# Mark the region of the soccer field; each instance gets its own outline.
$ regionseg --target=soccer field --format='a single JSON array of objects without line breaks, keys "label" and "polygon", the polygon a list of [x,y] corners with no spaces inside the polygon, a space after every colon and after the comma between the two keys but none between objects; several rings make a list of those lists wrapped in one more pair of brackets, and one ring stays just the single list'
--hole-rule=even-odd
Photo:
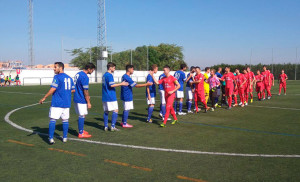
[{"label": "soccer field", "polygon": [[[287,81],[287,95],[277,96],[278,90],[278,84],[272,89],[273,99],[259,102],[255,96],[254,103],[244,108],[239,107],[229,110],[225,108],[217,108],[214,112],[191,114],[184,116],[178,116],[179,124],[171,125],[169,121],[166,128],[160,128],[161,120],[158,116],[160,103],[158,96],[152,124],[146,123],[146,113],[145,88],[134,88],[134,105],[135,109],[130,111],[129,122],[135,127],[123,129],[119,125],[120,132],[103,131],[103,114],[100,84],[90,85],[90,94],[93,107],[86,118],[85,125],[85,130],[92,134],[93,138],[81,140],[77,139],[77,118],[73,106],[70,111],[69,141],[63,144],[57,137],[55,145],[49,145],[47,136],[21,130],[25,129],[47,134],[49,121],[48,116],[50,102],[40,105],[31,105],[38,102],[48,90],[50,86],[0,87],[0,149],[0,156],[1,160],[0,175],[1,181],[300,181],[300,81]],[[62,135],[62,124],[60,119],[56,126],[56,135]],[[119,101],[119,112],[118,123],[120,123],[123,109],[121,101]],[[6,120],[14,123],[15,127],[7,123]],[[119,96],[120,88],[116,88]],[[45,101],[51,101],[50,97]]]}]

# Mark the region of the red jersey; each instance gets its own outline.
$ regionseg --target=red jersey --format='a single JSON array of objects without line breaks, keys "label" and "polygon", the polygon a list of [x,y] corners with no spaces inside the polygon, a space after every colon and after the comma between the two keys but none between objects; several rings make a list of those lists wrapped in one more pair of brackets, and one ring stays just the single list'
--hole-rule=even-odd
[{"label": "red jersey", "polygon": [[271,72],[270,74],[270,78],[272,82],[274,80],[274,76]]},{"label": "red jersey", "polygon": [[220,78],[225,80],[226,88],[233,88],[234,86],[233,82],[235,78],[234,74],[231,72],[227,73],[226,73],[221,77],[223,78]]},{"label": "red jersey", "polygon": [[249,73],[245,73],[247,74],[243,74],[245,77],[247,81],[246,84],[247,87],[250,83],[250,79],[249,81],[250,77],[249,79]]},{"label": "red jersey", "polygon": [[158,81],[160,85],[161,84],[162,84],[166,93],[170,91],[173,91],[175,88],[175,81],[177,81],[177,80],[174,76],[170,75],[169,77],[165,77]]},{"label": "red jersey", "polygon": [[286,74],[280,74],[279,77],[280,83],[286,83],[286,79],[288,78]]},{"label": "red jersey", "polygon": [[248,78],[249,76],[248,81],[250,85],[253,80],[254,80],[255,76],[253,72],[251,71],[249,72],[248,73]]},{"label": "red jersey", "polygon": [[240,75],[236,75],[236,80],[238,88],[244,88],[245,84],[247,84],[247,82],[243,85],[242,85],[247,78],[246,78],[244,74],[238,74]]},{"label": "red jersey", "polygon": [[195,86],[195,92],[199,92],[204,91],[204,78],[205,78],[203,74],[201,73],[197,75],[194,77],[195,82],[196,81],[200,81],[200,83],[196,83]]},{"label": "red jersey", "polygon": [[264,77],[264,83],[269,84],[270,82],[270,72],[271,71],[267,70],[261,73]]},{"label": "red jersey", "polygon": [[259,86],[261,86],[262,85],[264,80],[264,76],[260,74],[261,75],[256,75],[255,77],[256,81],[256,85]]}]

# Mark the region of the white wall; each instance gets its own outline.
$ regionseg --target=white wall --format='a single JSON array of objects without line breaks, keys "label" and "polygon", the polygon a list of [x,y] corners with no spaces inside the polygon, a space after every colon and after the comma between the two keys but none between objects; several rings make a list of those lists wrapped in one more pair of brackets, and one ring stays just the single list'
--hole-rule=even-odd
[{"label": "white wall", "polygon": [[[50,85],[54,76],[54,71],[51,69],[35,69],[31,70],[27,69],[29,70],[21,70],[20,79],[22,85]],[[132,74],[132,79],[137,82],[145,82],[147,76],[149,72],[147,71],[134,71],[133,76]],[[121,81],[121,77],[125,74],[125,70],[117,70],[114,72],[114,76],[115,82],[119,82]],[[12,75],[12,78],[15,78],[16,74],[16,70],[2,70],[2,72],[6,75],[4,76]],[[74,76],[81,70],[71,70],[65,69],[65,73],[69,75],[70,77],[74,78]],[[93,83],[95,82],[95,72],[91,75],[89,75],[90,79],[90,82]],[[164,72],[162,71],[158,71],[155,75],[156,79]],[[171,71],[172,76],[175,72],[176,71]],[[188,73],[187,71],[186,74]]]}]

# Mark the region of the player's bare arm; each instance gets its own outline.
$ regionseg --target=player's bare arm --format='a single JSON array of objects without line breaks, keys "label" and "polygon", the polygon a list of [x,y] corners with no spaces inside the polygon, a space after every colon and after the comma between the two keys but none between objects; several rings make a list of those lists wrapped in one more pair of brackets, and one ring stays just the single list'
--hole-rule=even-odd
[{"label": "player's bare arm", "polygon": [[46,95],[39,101],[40,104],[44,104],[43,103],[46,99],[48,97],[51,95],[53,95],[54,91],[55,93],[56,88],[50,88],[50,89]]},{"label": "player's bare arm", "polygon": [[112,88],[122,86],[128,86],[129,84],[130,83],[124,81],[121,83],[111,85]]},{"label": "player's bare arm", "polygon": [[92,107],[90,100],[89,91],[88,90],[84,90],[85,101],[86,99],[88,109],[91,109]]},{"label": "player's bare arm", "polygon": [[189,76],[185,81],[185,83],[189,81],[193,76],[192,72],[191,71]]},{"label": "player's bare arm", "polygon": [[148,86],[146,87],[153,85],[153,83],[152,82],[148,82],[144,84],[137,84],[135,87],[137,88],[144,87]]}]

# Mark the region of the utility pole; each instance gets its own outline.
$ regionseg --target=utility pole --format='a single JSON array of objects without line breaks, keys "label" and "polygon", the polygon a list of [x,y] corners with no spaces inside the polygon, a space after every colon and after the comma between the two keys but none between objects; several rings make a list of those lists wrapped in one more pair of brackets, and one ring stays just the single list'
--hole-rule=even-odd
[{"label": "utility pole", "polygon": [[92,51],[91,40],[90,42],[90,51],[89,49],[90,57],[90,64],[92,61]]},{"label": "utility pole", "polygon": [[61,37],[61,62],[63,62],[63,37]]},{"label": "utility pole", "polygon": [[298,47],[296,47],[296,58],[295,71],[295,81],[297,78],[297,71],[298,57]]},{"label": "utility pole", "polygon": [[272,50],[272,74],[274,74],[273,69],[273,47]]},{"label": "utility pole", "polygon": [[251,47],[250,58],[250,68],[251,70],[252,58],[252,49]]},{"label": "utility pole", "polygon": [[149,69],[149,58],[148,45],[147,48],[147,70],[146,71],[150,70]]},{"label": "utility pole", "polygon": [[34,56],[33,39],[33,0],[28,0],[29,4],[28,2],[28,27],[29,43],[28,51],[29,55],[30,67],[33,67],[35,63],[34,60]]},{"label": "utility pole", "polygon": [[132,64],[132,49],[130,49],[131,53],[131,66]]}]

